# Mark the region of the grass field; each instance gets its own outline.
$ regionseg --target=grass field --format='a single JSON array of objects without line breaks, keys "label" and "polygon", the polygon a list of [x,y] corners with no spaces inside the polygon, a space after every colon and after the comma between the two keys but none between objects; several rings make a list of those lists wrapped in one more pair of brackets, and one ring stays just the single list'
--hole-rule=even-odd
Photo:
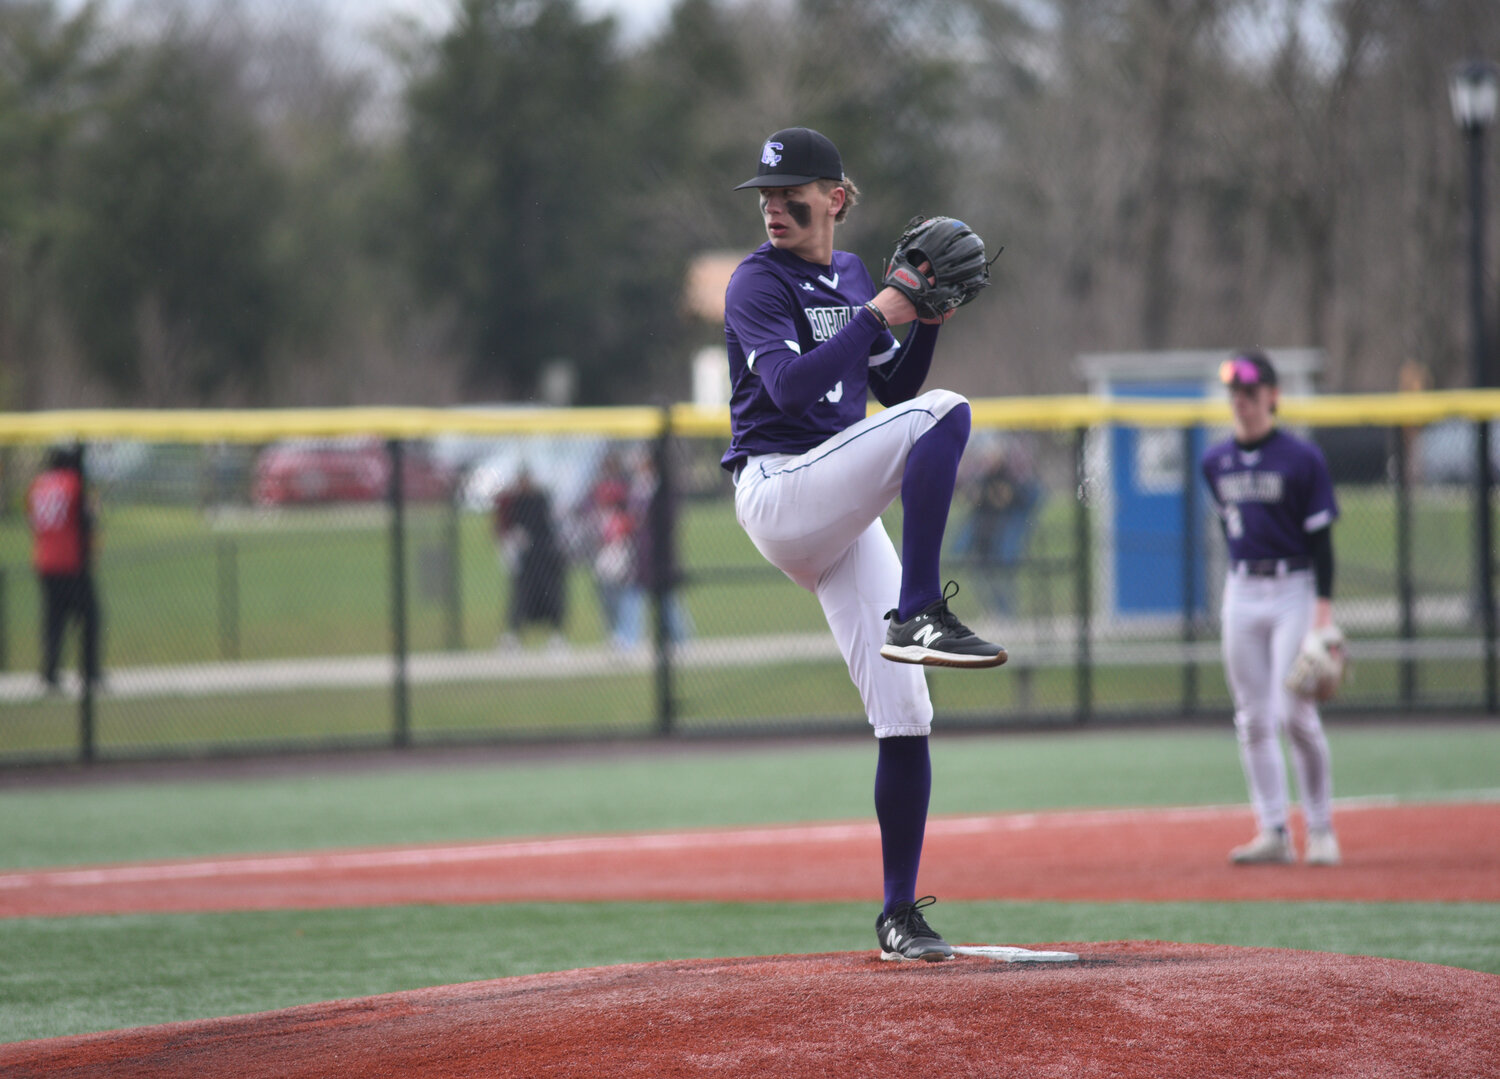
[{"label": "grass field", "polygon": [[[391,648],[388,534],[379,507],[325,507],[281,514],[212,516],[190,507],[122,506],[109,510],[101,572],[106,614],[106,658],[111,668],[295,657],[382,654]],[[183,695],[144,699],[100,698],[95,746],[104,755],[184,754],[235,748],[390,741],[396,720],[390,686],[250,696]],[[647,733],[659,722],[653,674],[648,672],[418,686],[411,694],[410,731],[415,740]],[[409,646],[414,652],[491,648],[500,630],[507,592],[483,515],[417,506],[408,520]],[[693,578],[685,597],[700,639],[825,631],[818,604],[765,564],[738,528],[724,499],[688,503],[681,518],[684,560]],[[860,706],[837,659],[677,672],[673,701],[681,729],[697,731],[764,720],[785,725],[847,717],[858,728]],[[1083,686],[1071,664],[1025,671],[1033,644],[1004,635],[1017,662],[992,680],[938,672],[928,678],[939,712],[983,724],[1018,716],[1069,720],[1078,713]],[[1174,715],[1191,710],[1222,712],[1229,704],[1218,663],[1110,664],[1096,660],[1090,669],[1089,706],[1097,715]],[[1406,672],[1397,661],[1361,659],[1355,633],[1356,676],[1335,708],[1465,708],[1484,700],[1483,665],[1477,658],[1427,658]],[[1344,517],[1339,530],[1339,603],[1393,596],[1396,588],[1392,495],[1385,487],[1341,489]],[[1470,517],[1461,491],[1422,489],[1414,507],[1414,540],[1422,552],[1418,596],[1465,594]],[[1046,499],[1031,548],[1041,561],[1020,577],[1020,613],[1040,618],[1073,611],[1071,500]],[[13,516],[0,522],[0,562],[6,582],[0,607],[0,653],[11,671],[35,667],[35,585],[25,567],[26,536]],[[77,707],[66,699],[32,699],[7,703],[0,731],[0,759],[66,759],[79,749]],[[598,645],[605,635],[588,572],[575,565],[569,577],[568,636],[579,647]],[[440,569],[456,541],[458,591],[450,596]],[[1424,635],[1455,630],[1418,626]]]},{"label": "grass field", "polygon": [[[293,656],[379,653],[390,648],[390,555],[386,517],[378,507],[333,507],[264,515],[211,516],[191,507],[123,506],[108,511],[98,574],[108,616],[108,662],[120,666]],[[414,505],[408,515],[409,640],[413,650],[489,646],[502,628],[507,592],[484,514],[450,516],[448,509]],[[735,522],[727,499],[687,503],[679,525],[683,565],[696,579],[687,596],[698,634],[711,637],[822,629],[818,606],[763,562]],[[1340,490],[1343,515],[1337,533],[1342,600],[1395,595],[1394,501],[1389,489],[1375,487]],[[1413,502],[1413,543],[1423,554],[1413,583],[1417,594],[1464,592],[1469,588],[1471,519],[1462,492],[1427,488]],[[4,574],[4,658],[11,671],[36,668],[37,599],[23,522],[14,516],[0,519],[0,569]],[[1075,586],[1069,570],[1021,574],[1020,614],[1038,617],[1072,612]],[[1073,560],[1073,502],[1054,496],[1044,501],[1030,550],[1038,560]],[[605,635],[586,568],[575,566],[569,578],[568,637],[578,642],[598,641]],[[455,557],[458,594],[452,602],[442,570]],[[887,528],[899,536],[899,507],[887,515]]]},{"label": "grass field", "polygon": [[[36,786],[0,772],[0,868],[549,834],[869,818],[874,746],[861,740],[590,750],[513,759],[493,750],[459,764],[374,757],[363,767],[305,764],[273,776],[239,772],[136,775],[106,766],[85,781]],[[533,972],[654,959],[869,949],[873,905],[793,904],[572,904],[389,908],[336,911],[0,920],[0,1041],[284,1007],[292,1004]],[[1500,912],[1493,903],[1021,903],[943,903],[940,925],[967,938],[1018,941],[1150,939],[1304,948],[1439,962],[1500,974]],[[1245,797],[1231,733],[1226,728],[935,737],[934,814],[1087,807],[1238,803]],[[1409,721],[1401,725],[1333,725],[1330,735],[1340,796],[1392,795],[1413,800],[1495,796],[1500,725]]]}]

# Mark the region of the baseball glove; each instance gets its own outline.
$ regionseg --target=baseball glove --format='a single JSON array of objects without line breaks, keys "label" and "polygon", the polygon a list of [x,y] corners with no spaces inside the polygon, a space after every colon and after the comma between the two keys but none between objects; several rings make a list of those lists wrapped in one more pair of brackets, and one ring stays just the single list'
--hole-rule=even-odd
[{"label": "baseball glove", "polygon": [[1286,688],[1297,695],[1311,700],[1326,701],[1335,695],[1345,678],[1347,663],[1344,634],[1337,626],[1331,625],[1321,629],[1310,630],[1305,637],[1285,681]]},{"label": "baseball glove", "polygon": [[[884,275],[883,284],[898,289],[912,302],[919,319],[939,320],[948,312],[970,301],[991,279],[983,240],[964,223],[949,217],[918,217],[913,218],[899,238]],[[929,268],[925,275],[920,268],[925,262]]]}]

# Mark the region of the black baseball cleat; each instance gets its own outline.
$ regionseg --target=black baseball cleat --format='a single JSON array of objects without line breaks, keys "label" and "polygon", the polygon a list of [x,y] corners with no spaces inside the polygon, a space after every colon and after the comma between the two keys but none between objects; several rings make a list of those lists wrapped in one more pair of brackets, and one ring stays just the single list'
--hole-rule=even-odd
[{"label": "black baseball cleat", "polygon": [[1009,656],[1004,647],[980,639],[954,616],[946,604],[959,591],[956,582],[949,581],[943,597],[904,622],[896,621],[897,611],[892,609],[884,617],[890,621],[885,644],[879,653],[886,659],[898,662],[935,666],[969,668],[988,668],[1004,664]]},{"label": "black baseball cleat", "polygon": [[893,961],[919,960],[932,962],[955,958],[953,948],[925,922],[921,910],[936,903],[935,897],[927,896],[912,902],[903,902],[896,905],[890,914],[877,917],[876,926],[882,960]]}]

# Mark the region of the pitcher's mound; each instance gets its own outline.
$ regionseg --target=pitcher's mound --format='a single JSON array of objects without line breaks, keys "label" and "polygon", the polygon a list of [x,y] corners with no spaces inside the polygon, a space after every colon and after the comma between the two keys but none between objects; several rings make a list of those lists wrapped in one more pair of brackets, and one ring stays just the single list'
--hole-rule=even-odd
[{"label": "pitcher's mound", "polygon": [[293,1008],[277,1012],[0,1046],[0,1070],[9,1076],[234,1076],[238,1079],[383,1075],[460,1076],[867,1076],[884,1075],[1073,1077],[1240,1076],[1492,1076],[1500,1074],[1500,977],[1450,967],[1321,953],[1153,942],[1028,944],[1080,954],[1079,963],[1014,964],[967,957],[943,963],[885,963],[873,952],[642,964],[520,977]]}]

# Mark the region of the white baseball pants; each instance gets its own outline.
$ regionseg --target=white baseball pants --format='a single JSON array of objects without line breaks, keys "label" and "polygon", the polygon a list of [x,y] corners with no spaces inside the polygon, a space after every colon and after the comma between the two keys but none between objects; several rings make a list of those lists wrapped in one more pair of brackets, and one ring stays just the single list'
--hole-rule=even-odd
[{"label": "white baseball pants", "polygon": [[1289,791],[1279,732],[1286,730],[1308,829],[1315,831],[1331,828],[1332,780],[1329,750],[1316,704],[1287,690],[1283,684],[1311,622],[1315,599],[1314,581],[1311,572],[1294,572],[1278,577],[1251,577],[1232,572],[1226,579],[1222,604],[1222,651],[1228,684],[1235,703],[1235,720],[1241,760],[1258,826],[1263,831],[1287,825]]},{"label": "white baseball pants", "polygon": [[735,501],[737,519],[759,551],[792,580],[817,596],[877,737],[929,735],[933,713],[922,666],[889,662],[879,655],[886,633],[885,613],[898,604],[902,570],[900,560],[879,516],[900,494],[907,456],[913,444],[952,409],[967,400],[947,390],[934,390],[863,420],[803,454],[766,454],[748,459],[737,478]]}]

